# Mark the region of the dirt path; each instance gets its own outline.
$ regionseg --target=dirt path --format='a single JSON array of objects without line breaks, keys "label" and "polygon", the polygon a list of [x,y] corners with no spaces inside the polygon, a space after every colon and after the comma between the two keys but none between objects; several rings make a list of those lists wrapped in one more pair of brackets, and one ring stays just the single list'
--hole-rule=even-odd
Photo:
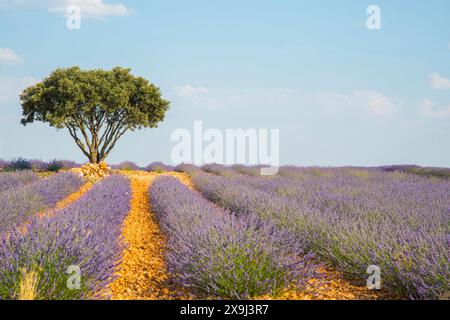
[{"label": "dirt path", "polygon": [[[330,268],[320,268],[316,271],[324,277],[321,279],[311,279],[305,290],[301,292],[294,290],[289,290],[274,299],[287,300],[383,300],[402,299],[399,296],[384,290],[370,290],[364,286],[354,284],[350,281],[344,278],[343,274]],[[257,297],[257,300],[262,299],[270,300],[275,298],[268,296]]]},{"label": "dirt path", "polygon": [[115,300],[130,300],[185,299],[190,298],[186,296],[171,283],[164,262],[165,238],[160,230],[153,213],[151,212],[149,200],[148,190],[154,179],[159,174],[153,173],[129,171],[131,172],[122,172],[129,177],[131,181],[132,195],[130,212],[124,222],[122,235],[127,247],[124,252],[122,260],[116,273],[117,277],[110,285],[109,288],[111,298]]}]

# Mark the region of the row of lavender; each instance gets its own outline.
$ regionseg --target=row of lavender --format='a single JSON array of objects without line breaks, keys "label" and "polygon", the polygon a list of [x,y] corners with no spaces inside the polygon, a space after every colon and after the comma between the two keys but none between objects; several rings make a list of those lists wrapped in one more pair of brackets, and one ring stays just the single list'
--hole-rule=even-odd
[{"label": "row of lavender", "polygon": [[[52,171],[56,172],[62,170],[66,170],[82,166],[74,161],[66,160],[58,160],[44,161],[35,159],[29,160],[21,158],[18,158],[7,161],[0,158],[0,171],[20,171],[29,170],[46,172],[44,171]],[[173,171],[174,167],[160,162],[155,162],[151,163],[145,167],[142,167],[131,161],[125,161],[120,163],[111,165],[111,168],[115,170],[139,170],[159,172]]]},{"label": "row of lavender", "polygon": [[17,158],[9,161],[4,160],[0,158],[0,171],[22,171],[26,170],[43,171],[51,171],[56,172],[60,170],[66,170],[81,166],[74,161],[66,160],[58,160],[44,161],[35,159],[29,160],[22,158]]},{"label": "row of lavender", "polygon": [[23,171],[19,172],[4,173],[0,174],[0,193],[9,189],[16,189],[22,186],[36,181],[39,179],[38,175],[31,171]]},{"label": "row of lavender", "polygon": [[[36,182],[19,187],[12,187],[0,193],[0,234],[29,220],[34,215],[39,212],[55,206],[57,203],[77,190],[84,184],[84,179],[72,173],[62,173],[56,174],[46,179],[37,180]],[[28,180],[29,173],[21,173],[23,179]],[[7,174],[3,173],[0,176],[0,180]],[[32,173],[30,179],[34,179]]]},{"label": "row of lavender", "polygon": [[188,188],[172,177],[163,176],[156,179],[149,191],[152,205],[162,228],[168,239],[168,248],[166,259],[169,269],[181,285],[192,288],[199,294],[224,298],[248,298],[268,294],[276,295],[290,285],[302,287],[313,274],[314,269],[309,256],[304,254],[300,247],[292,245],[294,240],[290,235],[279,230],[271,223],[250,215],[240,216],[225,210],[204,199],[200,194]]},{"label": "row of lavender", "polygon": [[442,179],[432,179],[397,172],[385,173],[377,169],[346,168],[332,169],[284,167],[275,177],[260,177],[255,174],[255,168],[237,167],[233,168],[215,165],[204,167],[205,171],[219,175],[208,175],[200,172],[195,167],[187,166],[182,168],[194,176],[193,183],[204,196],[226,208],[243,215],[254,214],[263,220],[276,224],[280,229],[289,231],[298,240],[296,246],[316,253],[347,273],[362,279],[367,277],[366,271],[368,266],[375,265],[381,268],[383,285],[414,298],[448,298],[450,294],[449,282],[450,276],[449,261],[450,181]]},{"label": "row of lavender", "polygon": [[156,172],[160,172],[173,171],[174,167],[165,164],[161,162],[154,162],[145,167],[141,167],[136,164],[136,163],[130,161],[126,161],[124,162],[120,162],[122,163],[112,165],[111,168],[115,170],[142,170],[152,172],[150,171]]},{"label": "row of lavender", "polygon": [[126,215],[130,208],[131,191],[129,182],[125,177],[117,176],[110,176],[97,184],[76,202],[59,211],[51,218],[34,218],[28,226],[26,232],[18,228],[0,237],[0,299],[19,299],[25,297],[35,299],[88,299],[93,298],[113,279],[113,275],[123,249],[120,241],[121,226]]}]

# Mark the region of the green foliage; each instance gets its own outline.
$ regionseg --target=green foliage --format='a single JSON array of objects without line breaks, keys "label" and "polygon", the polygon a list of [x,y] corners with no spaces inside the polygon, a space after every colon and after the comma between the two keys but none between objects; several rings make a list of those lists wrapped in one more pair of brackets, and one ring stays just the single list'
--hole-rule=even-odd
[{"label": "green foliage", "polygon": [[63,162],[55,159],[55,160],[50,161],[46,166],[46,171],[55,172],[57,172],[63,169],[64,167],[64,166]]},{"label": "green foliage", "polygon": [[23,116],[21,121],[23,125],[37,121],[42,121],[58,129],[67,128],[77,145],[93,164],[104,160],[125,132],[145,128],[153,128],[164,119],[165,113],[169,107],[169,102],[163,99],[159,89],[144,78],[133,76],[128,69],[117,67],[111,70],[82,70],[78,67],[57,69],[41,82],[24,90],[21,97]]}]

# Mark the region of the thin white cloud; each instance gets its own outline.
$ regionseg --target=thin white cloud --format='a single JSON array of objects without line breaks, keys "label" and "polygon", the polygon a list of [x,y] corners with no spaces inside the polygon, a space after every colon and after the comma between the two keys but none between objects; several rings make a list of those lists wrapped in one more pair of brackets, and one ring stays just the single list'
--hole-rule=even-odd
[{"label": "thin white cloud", "polygon": [[175,88],[175,92],[177,96],[182,97],[186,97],[191,96],[208,93],[210,91],[206,88],[201,86],[197,87],[193,86],[189,84],[186,84],[186,85],[178,87]]},{"label": "thin white cloud", "polygon": [[442,76],[438,73],[434,73],[430,75],[430,85],[433,89],[442,90],[450,90],[450,79],[446,78]]},{"label": "thin white cloud", "polygon": [[423,116],[431,118],[443,118],[450,117],[450,105],[445,107],[437,108],[434,102],[426,97],[419,106],[419,113]]},{"label": "thin white cloud", "polygon": [[10,77],[0,76],[0,105],[7,103],[15,102],[19,102],[19,96],[24,89],[29,86],[38,83],[36,79],[32,77]]},{"label": "thin white cloud", "polygon": [[298,90],[283,88],[266,89],[244,90],[233,89],[217,90],[209,90],[204,87],[197,87],[190,85],[186,85],[174,89],[176,99],[186,105],[210,109],[221,109],[257,107],[261,109],[274,107],[289,108],[308,108],[312,107],[333,113],[342,113],[346,112],[364,114],[377,117],[389,117],[395,115],[398,111],[401,102],[393,98],[386,96],[380,92],[365,90],[355,90],[349,93],[333,92],[329,91],[309,92]]},{"label": "thin white cloud", "polygon": [[69,5],[75,5],[80,7],[82,17],[87,18],[102,18],[108,16],[128,16],[135,12],[133,10],[128,8],[122,4],[112,4],[106,3],[102,0],[66,0],[61,4],[52,5],[47,9],[51,12],[57,12],[65,14]]},{"label": "thin white cloud", "polygon": [[25,62],[23,61],[25,60],[21,57],[11,49],[9,48],[0,48],[0,63],[17,64]]},{"label": "thin white cloud", "polygon": [[11,8],[18,7],[45,8],[50,12],[65,15],[69,6],[74,5],[80,7],[82,18],[87,18],[102,19],[107,16],[128,16],[136,12],[135,10],[127,7],[121,3],[110,3],[110,1],[104,0],[0,0],[0,8]]},{"label": "thin white cloud", "polygon": [[397,112],[396,103],[392,98],[386,96],[379,92],[355,90],[350,97],[350,100],[356,100],[352,103],[360,104],[359,103],[373,114],[381,117],[394,115]]},{"label": "thin white cloud", "polygon": [[386,96],[381,92],[366,90],[355,90],[350,93],[328,92],[320,92],[316,94],[318,103],[328,109],[340,112],[340,111],[351,110],[355,112],[359,111],[379,117],[388,117],[397,114],[399,102],[393,98]]}]

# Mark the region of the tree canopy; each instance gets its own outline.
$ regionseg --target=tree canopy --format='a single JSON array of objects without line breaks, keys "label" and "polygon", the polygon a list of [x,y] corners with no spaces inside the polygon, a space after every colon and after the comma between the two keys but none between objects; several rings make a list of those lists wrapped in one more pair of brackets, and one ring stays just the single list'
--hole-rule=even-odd
[{"label": "tree canopy", "polygon": [[21,121],[23,125],[37,121],[41,121],[59,129],[66,128],[84,155],[88,157],[91,163],[97,163],[102,161],[107,157],[118,141],[126,132],[144,128],[155,128],[159,122],[163,120],[166,112],[169,107],[169,102],[163,99],[159,89],[144,78],[133,76],[128,69],[116,67],[111,70],[82,70],[78,67],[58,68],[42,81],[24,90],[20,97],[22,105],[23,117]]}]

